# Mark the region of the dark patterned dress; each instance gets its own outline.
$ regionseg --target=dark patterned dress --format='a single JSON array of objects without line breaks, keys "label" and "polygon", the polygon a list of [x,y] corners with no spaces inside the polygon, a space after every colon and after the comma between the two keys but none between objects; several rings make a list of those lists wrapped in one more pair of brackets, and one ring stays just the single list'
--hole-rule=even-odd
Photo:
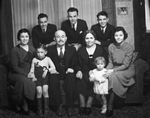
[{"label": "dark patterned dress", "polygon": [[93,55],[89,55],[86,49],[86,47],[81,47],[83,48],[79,49],[78,54],[78,60],[79,60],[78,64],[77,71],[81,71],[83,73],[83,77],[82,79],[78,79],[77,84],[79,94],[81,94],[85,96],[94,96],[93,86],[93,82],[90,82],[89,77],[89,71],[94,69],[95,67],[94,63],[93,63],[95,58],[99,56],[104,56],[102,57],[106,58],[106,53],[103,47],[101,46],[96,45],[96,48]]},{"label": "dark patterned dress", "polygon": [[14,85],[13,97],[16,102],[20,104],[23,102],[23,98],[25,97],[31,100],[34,100],[35,94],[35,84],[32,80],[27,77],[30,70],[31,63],[35,50],[33,47],[29,46],[29,50],[28,52],[18,45],[12,49],[11,54],[11,70],[9,74],[9,79],[10,83]]}]

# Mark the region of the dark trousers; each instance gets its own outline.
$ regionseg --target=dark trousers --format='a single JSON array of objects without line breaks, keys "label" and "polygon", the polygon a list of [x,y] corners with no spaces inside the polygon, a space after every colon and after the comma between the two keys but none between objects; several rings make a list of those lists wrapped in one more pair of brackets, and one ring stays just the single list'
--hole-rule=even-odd
[{"label": "dark trousers", "polygon": [[67,107],[73,107],[75,99],[77,98],[76,85],[75,74],[73,73],[70,73],[66,74],[64,76],[59,74],[54,74],[50,75],[49,82],[49,90],[50,104],[51,102],[54,106],[55,104],[57,108],[58,107],[62,104],[62,99],[60,87],[60,79],[64,78],[63,79],[64,83],[63,82],[63,87],[65,94],[66,103]]}]

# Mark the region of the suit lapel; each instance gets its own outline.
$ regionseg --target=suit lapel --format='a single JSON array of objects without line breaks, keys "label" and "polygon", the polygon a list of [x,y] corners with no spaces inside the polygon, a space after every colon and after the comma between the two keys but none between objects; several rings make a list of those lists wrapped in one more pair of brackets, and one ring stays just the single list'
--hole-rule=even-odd
[{"label": "suit lapel", "polygon": [[79,32],[80,30],[80,25],[83,25],[79,23],[81,22],[78,20],[77,21],[77,27],[76,32]]},{"label": "suit lapel", "polygon": [[[102,30],[101,31],[100,24],[98,24],[98,32],[100,32],[100,34],[103,34]],[[98,34],[99,34],[99,33]]]},{"label": "suit lapel", "polygon": [[108,24],[105,30],[105,33],[103,34],[107,34],[107,33],[109,29],[108,26],[109,28]]},{"label": "suit lapel", "polygon": [[[54,53],[54,57],[56,57],[55,59],[58,61],[55,62],[59,62],[59,56],[57,51],[57,47],[56,44],[53,51],[54,51],[53,55]],[[57,56],[55,56],[55,55],[56,55]]]},{"label": "suit lapel", "polygon": [[65,60],[66,60],[69,54],[68,50],[68,46],[65,45],[65,49],[64,56]]}]

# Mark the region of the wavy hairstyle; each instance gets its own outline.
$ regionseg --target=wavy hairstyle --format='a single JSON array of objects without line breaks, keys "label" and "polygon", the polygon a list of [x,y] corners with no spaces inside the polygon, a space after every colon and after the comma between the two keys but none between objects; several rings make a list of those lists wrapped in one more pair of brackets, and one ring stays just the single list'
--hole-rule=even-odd
[{"label": "wavy hairstyle", "polygon": [[121,31],[123,32],[124,36],[124,40],[126,40],[128,36],[128,35],[124,28],[120,26],[119,26],[115,28],[113,35],[113,39],[115,42],[116,44],[116,41],[114,37],[115,37],[115,33]]},{"label": "wavy hairstyle", "polygon": [[24,28],[23,28],[19,30],[17,34],[17,38],[19,42],[20,41],[20,37],[21,33],[28,33],[29,37],[30,40],[31,36],[31,35],[28,29]]}]

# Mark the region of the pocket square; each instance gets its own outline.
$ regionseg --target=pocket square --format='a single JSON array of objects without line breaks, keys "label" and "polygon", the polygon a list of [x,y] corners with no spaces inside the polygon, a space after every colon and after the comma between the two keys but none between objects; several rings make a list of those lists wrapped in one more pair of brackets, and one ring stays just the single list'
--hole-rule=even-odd
[{"label": "pocket square", "polygon": [[81,31],[78,33],[81,34],[83,32]]}]

